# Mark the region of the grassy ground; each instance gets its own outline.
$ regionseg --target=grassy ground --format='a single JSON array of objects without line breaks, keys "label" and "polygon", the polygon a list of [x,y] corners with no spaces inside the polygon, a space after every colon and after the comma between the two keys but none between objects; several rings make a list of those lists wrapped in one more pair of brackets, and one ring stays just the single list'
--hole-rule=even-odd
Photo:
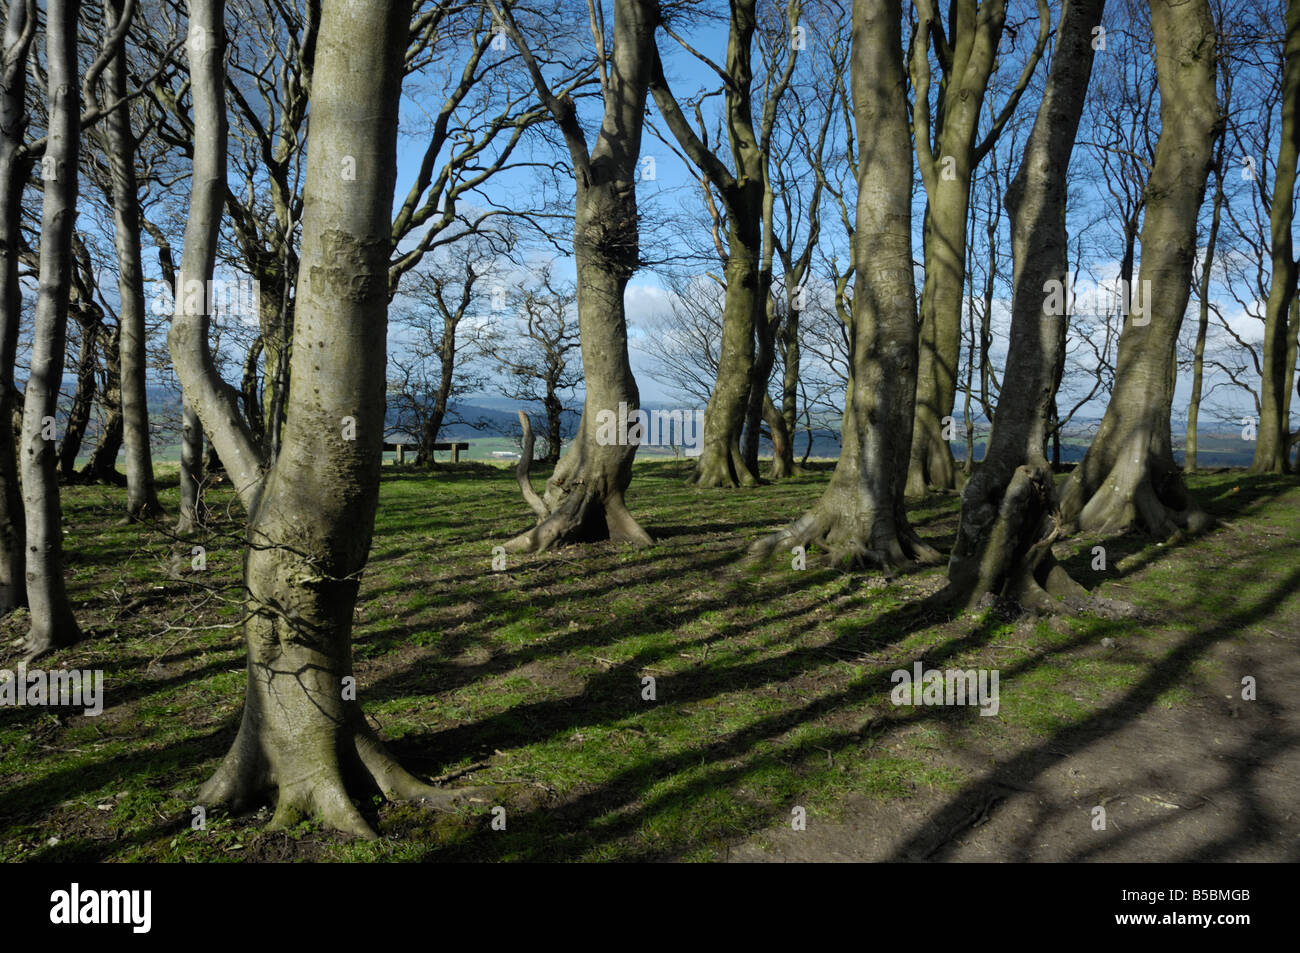
[{"label": "grassy ground", "polygon": [[[1134,537],[1106,540],[1107,569],[1093,570],[1095,540],[1076,539],[1062,552],[1077,580],[1143,610],[1137,620],[1004,618],[995,609],[951,619],[929,612],[922,599],[942,586],[941,568],[884,579],[827,569],[813,553],[802,572],[779,560],[760,570],[736,570],[737,551],[756,536],[795,517],[820,494],[826,471],[743,493],[684,487],[684,464],[639,464],[628,504],[658,542],[642,551],[607,545],[510,559],[494,572],[492,547],[529,523],[509,472],[474,464],[385,474],[375,540],[355,619],[356,666],[363,708],[406,765],[420,774],[482,786],[471,806],[456,814],[431,814],[406,805],[364,805],[383,836],[377,843],[350,842],[305,825],[291,832],[264,832],[269,813],[208,817],[205,830],[191,829],[195,792],[227,749],[238,722],[245,680],[238,620],[239,517],[226,488],[209,493],[218,520],[204,539],[206,569],[193,573],[191,544],[118,522],[124,493],[116,488],[72,487],[65,492],[69,584],[90,639],[42,664],[105,671],[106,708],[99,718],[37,708],[0,708],[0,860],[549,860],[716,859],[743,841],[761,845],[802,806],[811,820],[841,821],[861,805],[956,797],[980,772],[1082,730],[1140,687],[1134,719],[1231,690],[1238,678],[1210,648],[1221,643],[1253,645],[1271,638],[1293,653],[1300,622],[1300,484],[1227,472],[1197,477],[1193,492],[1223,522],[1215,532],[1178,548]],[[919,660],[929,667],[993,668],[1000,671],[1000,712],[984,718],[973,708],[894,707],[889,673]],[[923,536],[946,548],[955,532],[956,497],[933,497],[912,514]],[[22,613],[3,622],[0,666],[14,668]],[[505,807],[506,830],[491,826],[496,806]],[[163,496],[174,513],[175,484]]]}]

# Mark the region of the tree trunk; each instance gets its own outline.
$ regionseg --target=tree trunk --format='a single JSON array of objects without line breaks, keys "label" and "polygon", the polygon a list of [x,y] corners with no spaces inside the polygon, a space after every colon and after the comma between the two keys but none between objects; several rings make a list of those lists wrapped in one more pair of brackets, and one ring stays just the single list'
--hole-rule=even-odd
[{"label": "tree trunk", "polygon": [[957,485],[957,468],[948,442],[943,439],[944,419],[953,413],[960,351],[971,177],[979,162],[990,149],[1025,88],[1048,38],[1049,15],[1046,3],[1039,0],[1039,39],[1012,93],[985,139],[977,144],[981,113],[1006,23],[1006,0],[953,0],[949,7],[950,45],[947,56],[940,58],[943,71],[931,144],[928,101],[930,81],[927,51],[932,30],[943,32],[932,0],[916,4],[922,15],[913,41],[912,66],[917,101],[916,145],[928,201],[923,229],[924,281],[921,294],[919,357],[907,495],[920,497],[929,489],[954,489]]},{"label": "tree trunk", "polygon": [[100,483],[118,486],[126,486],[126,479],[116,468],[116,461],[123,446],[124,434],[124,422],[119,403],[108,408],[106,420],[99,439],[87,463],[82,469],[79,475],[80,481],[88,483]]},{"label": "tree trunk", "polygon": [[[121,398],[126,455],[127,517],[133,520],[153,519],[161,514],[153,473],[146,386],[146,318],[141,249],[140,211],[135,163],[136,149],[129,107],[123,107],[106,116],[106,133],[111,179],[118,266]],[[127,42],[124,34],[105,73],[108,100],[117,101],[126,98],[128,85]],[[128,10],[126,0],[111,0],[114,30],[134,11]]]},{"label": "tree trunk", "polygon": [[[627,510],[624,501],[637,445],[625,422],[636,414],[640,398],[628,357],[624,291],[635,266],[637,245],[635,200],[628,179],[624,182],[595,183],[579,190],[575,251],[577,261],[579,322],[586,389],[584,408],[574,440],[559,461],[542,498],[549,512],[536,526],[505,544],[507,551],[542,551],[567,543],[608,539],[645,545],[651,540]],[[628,417],[621,419],[620,407]]]},{"label": "tree trunk", "polygon": [[24,647],[30,659],[75,642],[82,637],[68,598],[63,573],[61,510],[54,441],[48,438],[57,414],[59,387],[62,377],[71,281],[73,231],[77,204],[80,110],[76,44],[79,0],[46,0],[46,29],[49,113],[48,139],[42,163],[44,185],[39,260],[39,283],[30,371],[25,392],[21,463],[22,488],[27,529],[26,578],[31,620]]},{"label": "tree trunk", "polygon": [[[703,445],[691,480],[696,485],[714,487],[752,486],[758,484],[757,426],[762,414],[762,393],[755,390],[760,376],[765,391],[771,360],[765,375],[756,359],[755,336],[765,333],[772,279],[771,186],[768,172],[770,129],[776,107],[787,88],[798,50],[792,43],[782,74],[768,77],[760,129],[754,127],[752,48],[757,22],[755,0],[731,0],[726,69],[728,80],[724,92],[727,127],[734,171],[727,168],[690,127],[667,85],[656,48],[652,87],[658,106],[675,138],[723,199],[726,210],[728,239],[722,336],[716,380],[705,413]],[[792,24],[798,20],[798,4],[792,6]]]},{"label": "tree trunk", "polygon": [[263,419],[254,424],[254,431],[261,434],[273,456],[278,450],[289,391],[293,316],[292,303],[285,299],[283,286],[286,279],[277,273],[269,288],[264,286],[261,307],[263,354]]},{"label": "tree trunk", "polygon": [[1054,608],[1056,595],[1079,597],[1084,593],[1054,560],[1050,546],[1056,537],[1054,476],[1045,456],[1046,435],[1064,362],[1068,309],[1045,307],[1045,290],[1055,281],[1063,286],[1067,275],[1066,201],[1069,164],[1089,84],[1093,60],[1092,31],[1100,22],[1105,0],[1066,0],[1044,95],[1018,171],[1004,198],[1010,219],[1014,262],[1012,317],[1005,379],[1016,383],[1000,392],[986,456],[963,489],[959,528],[948,571],[951,596],[969,608],[990,592],[1033,608]]},{"label": "tree trunk", "polygon": [[1134,296],[1141,304],[1141,314],[1130,314],[1120,337],[1114,388],[1102,422],[1082,463],[1073,471],[1061,494],[1062,522],[1090,532],[1111,533],[1141,525],[1154,536],[1169,537],[1181,529],[1196,533],[1210,526],[1211,520],[1192,500],[1172,456],[1171,415],[1177,337],[1190,294],[1199,207],[1202,201],[1220,119],[1216,98],[1215,29],[1206,0],[1152,0],[1151,11],[1161,103],[1161,129],[1147,187],[1141,239],[1140,289]]},{"label": "tree trunk", "polygon": [[[344,776],[363,776],[388,797],[445,799],[446,795],[418,781],[393,762],[366,723],[354,695],[350,641],[355,600],[370,544],[377,501],[384,429],[387,289],[399,98],[411,13],[409,0],[328,0],[323,6],[313,85],[312,122],[304,197],[302,260],[297,291],[296,340],[280,454],[263,479],[247,423],[228,413],[237,407],[233,394],[217,390],[218,377],[206,375],[202,352],[185,352],[184,343],[206,336],[206,316],[177,315],[171,336],[178,369],[249,510],[249,547],[245,570],[250,616],[246,626],[249,684],[242,722],[231,751],[198,796],[204,804],[246,805],[271,788],[279,791],[272,827],[285,827],[311,816],[336,829],[372,839],[375,835],[352,801]],[[196,173],[185,247],[185,275],[209,274],[215,250],[215,223],[201,217],[220,210],[225,134],[221,57],[221,0],[191,0],[191,19],[210,39],[203,50],[191,49],[198,153],[211,153]],[[347,161],[355,162],[356,178],[344,183],[339,174]]]},{"label": "tree trunk", "polygon": [[798,413],[798,394],[800,374],[801,351],[799,339],[800,311],[792,307],[783,325],[780,338],[782,351],[783,373],[780,414],[783,421],[788,455],[781,466],[786,471],[778,477],[775,471],[776,452],[774,447],[774,479],[794,474],[796,470],[793,443],[797,429]]},{"label": "tree trunk", "polygon": [[768,424],[771,435],[773,451],[772,465],[769,476],[772,481],[790,478],[795,472],[792,440],[783,415],[777,410],[770,397],[765,392],[762,407],[763,420]]},{"label": "tree trunk", "polygon": [[[635,182],[657,20],[657,5],[649,0],[615,0],[613,29],[614,45],[604,98],[605,110],[598,138],[590,153],[571,101],[554,98],[534,62],[530,67],[540,94],[559,125],[568,145],[577,184],[574,242],[581,349],[586,387],[584,407],[575,438],[554,469],[542,501],[548,512],[534,527],[505,544],[508,551],[542,551],[564,543],[607,539],[648,545],[652,539],[629,513],[624,502],[637,446],[635,430],[627,425],[639,407],[639,394],[629,361],[624,292],[640,260]],[[517,47],[528,48],[506,7],[502,8]]]},{"label": "tree trunk", "polygon": [[923,497],[928,489],[955,489],[957,468],[948,440],[943,439],[944,418],[953,412],[961,334],[961,311],[968,209],[970,170],[957,166],[964,177],[942,183],[927,208],[924,232],[925,280],[922,291],[915,422],[913,428],[907,489],[908,497]]},{"label": "tree trunk", "polygon": [[544,461],[550,465],[557,464],[560,458],[562,439],[562,422],[563,406],[556,392],[553,382],[548,382],[545,403],[545,407],[547,419],[547,453]]},{"label": "tree trunk", "polygon": [[26,604],[25,567],[25,522],[20,494],[16,441],[10,422],[16,408],[14,376],[21,308],[21,291],[18,273],[22,192],[32,165],[21,153],[27,117],[25,101],[27,56],[36,28],[35,17],[29,17],[28,0],[9,0],[4,30],[0,82],[0,284],[0,398],[0,616]]},{"label": "tree trunk", "polygon": [[182,419],[180,475],[180,506],[175,532],[181,535],[190,534],[205,523],[206,515],[202,500],[202,485],[204,477],[204,436],[200,419],[188,401],[183,401]]},{"label": "tree trunk", "polygon": [[1198,289],[1199,307],[1197,331],[1193,351],[1193,377],[1188,409],[1183,470],[1185,474],[1194,474],[1197,469],[1198,431],[1199,412],[1203,389],[1203,360],[1209,321],[1210,304],[1209,291],[1224,198],[1222,179],[1225,138],[1221,135],[1214,169],[1216,184],[1211,223],[1203,261],[1201,281]]},{"label": "tree trunk", "polygon": [[1281,133],[1270,215],[1271,283],[1266,307],[1261,389],[1261,412],[1254,458],[1250,469],[1251,473],[1286,473],[1289,468],[1290,444],[1289,397],[1292,376],[1290,350],[1294,345],[1296,328],[1289,326],[1290,311],[1297,294],[1297,280],[1300,270],[1294,255],[1292,236],[1294,200],[1300,145],[1300,0],[1289,0],[1286,15],[1286,33],[1281,104]]},{"label": "tree trunk", "polygon": [[65,432],[58,449],[59,471],[65,482],[76,478],[76,458],[80,452],[95,400],[97,363],[96,342],[102,330],[102,316],[93,303],[79,301],[72,310],[81,333],[77,363],[75,392],[69,410]]},{"label": "tree trunk", "polygon": [[852,89],[860,161],[854,246],[855,284],[850,342],[851,366],[842,427],[842,450],[828,488],[812,509],[786,528],[753,544],[751,559],[814,543],[827,549],[836,563],[891,569],[914,559],[936,561],[939,555],[915,536],[903,510],[903,491],[908,462],[908,438],[913,420],[917,339],[911,244],[911,156],[905,76],[902,66],[901,0],[855,0],[853,7]]},{"label": "tree trunk", "polygon": [[265,414],[260,394],[259,360],[264,352],[264,337],[260,333],[254,340],[246,353],[241,376],[240,393],[244,415],[255,438],[261,447],[266,447]]},{"label": "tree trunk", "polygon": [[116,470],[117,459],[123,444],[124,424],[122,409],[119,348],[121,329],[119,325],[110,336],[101,328],[99,338],[103,352],[105,367],[105,387],[101,397],[101,406],[106,419],[98,441],[87,463],[81,470],[80,478],[83,482],[107,484],[121,486],[126,484],[124,476]]},{"label": "tree trunk", "polygon": [[[742,456],[748,469],[755,474],[759,473],[760,426],[764,418],[764,404],[770,402],[768,387],[775,358],[775,338],[781,321],[776,315],[773,301],[770,292],[765,295],[765,305],[760,313],[756,327],[757,351],[751,372],[742,443]],[[770,267],[764,272],[770,275]]]},{"label": "tree trunk", "polygon": [[717,377],[705,411],[703,443],[691,482],[697,486],[714,487],[754,486],[758,482],[756,468],[751,468],[741,446],[755,369],[755,334],[764,309],[766,294],[760,280],[758,228],[739,228],[734,226],[729,229],[725,296]]}]

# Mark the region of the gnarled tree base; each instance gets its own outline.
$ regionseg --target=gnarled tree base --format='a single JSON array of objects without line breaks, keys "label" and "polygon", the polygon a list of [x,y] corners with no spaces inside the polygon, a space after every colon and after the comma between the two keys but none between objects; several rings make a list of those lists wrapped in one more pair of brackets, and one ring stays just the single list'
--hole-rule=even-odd
[{"label": "gnarled tree base", "polygon": [[1135,452],[1121,452],[1105,477],[1091,486],[1085,485],[1086,461],[1072,473],[1062,492],[1061,511],[1066,530],[1111,535],[1139,528],[1158,539],[1198,534],[1212,527],[1215,521],[1193,501],[1187,491],[1181,471],[1170,460],[1163,461],[1142,447]]},{"label": "gnarled tree base", "polygon": [[357,712],[352,725],[335,732],[312,736],[275,753],[259,739],[257,727],[246,712],[236,741],[213,777],[198,791],[198,802],[205,807],[222,806],[237,812],[261,802],[271,790],[277,791],[276,806],[269,829],[287,829],[306,819],[314,819],[331,829],[366,839],[377,839],[377,834],[354,805],[345,779],[379,792],[390,801],[414,801],[439,810],[448,810],[465,800],[474,788],[442,789],[421,781],[399,766]]},{"label": "gnarled tree base", "polygon": [[[627,510],[621,489],[615,489],[617,479],[603,476],[589,481],[583,474],[583,455],[576,456],[576,475],[565,477],[557,467],[545,499],[534,492],[529,479],[534,443],[534,436],[527,415],[520,411],[519,417],[523,434],[523,444],[520,461],[516,469],[516,478],[525,500],[538,516],[538,523],[532,528],[503,544],[507,552],[543,552],[561,545],[610,540],[648,546],[654,541]],[[558,466],[564,468],[567,457]]]},{"label": "gnarled tree base", "polygon": [[537,525],[504,544],[506,552],[542,552],[562,545],[603,541],[626,542],[636,545],[649,545],[654,541],[627,510],[621,492],[601,494],[579,482],[555,509],[539,521]]},{"label": "gnarled tree base", "polygon": [[1105,616],[1131,616],[1133,608],[1117,601],[1093,597],[1056,561],[1051,548],[1062,534],[1054,504],[1054,487],[1051,469],[1044,464],[1018,466],[1006,482],[991,466],[977,471],[964,489],[961,523],[949,568],[949,586],[938,598],[958,608],[971,609],[987,604],[989,598],[1002,600],[1033,612],[1044,613],[1092,611]]},{"label": "gnarled tree base", "polygon": [[924,419],[917,419],[911,458],[904,493],[905,498],[911,500],[924,498],[928,492],[960,489],[962,484],[955,461],[948,443],[942,439],[940,433],[929,430]]},{"label": "gnarled tree base", "polygon": [[752,563],[767,559],[780,549],[786,553],[796,547],[816,546],[828,552],[834,564],[848,568],[884,570],[889,573],[915,564],[934,565],[942,563],[942,555],[919,538],[900,514],[891,521],[880,520],[865,504],[846,499],[846,494],[828,490],[821,500],[810,510],[785,528],[760,539],[750,547],[746,559]]},{"label": "gnarled tree base", "polygon": [[758,486],[760,482],[744,463],[737,447],[733,452],[726,454],[705,452],[697,459],[694,470],[688,479],[687,484],[703,488],[718,488],[729,489]]}]

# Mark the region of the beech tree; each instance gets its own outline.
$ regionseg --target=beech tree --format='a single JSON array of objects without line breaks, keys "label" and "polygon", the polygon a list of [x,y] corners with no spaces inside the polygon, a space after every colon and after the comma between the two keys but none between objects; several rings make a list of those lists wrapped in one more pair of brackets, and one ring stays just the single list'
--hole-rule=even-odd
[{"label": "beech tree", "polygon": [[1281,106],[1281,130],[1270,213],[1271,280],[1265,311],[1260,416],[1255,454],[1250,471],[1257,473],[1284,473],[1290,470],[1290,450],[1294,439],[1290,430],[1290,393],[1295,370],[1297,328],[1294,323],[1300,266],[1296,259],[1292,239],[1297,170],[1300,156],[1300,0],[1288,0],[1286,13]]},{"label": "beech tree", "polygon": [[[223,459],[249,518],[246,556],[248,689],[239,733],[220,767],[199,793],[201,803],[242,806],[274,788],[279,794],[272,826],[284,827],[307,815],[339,830],[368,838],[376,836],[349,796],[343,772],[360,773],[388,797],[444,801],[450,796],[418,781],[393,761],[364,719],[355,697],[350,642],[354,606],[370,543],[377,501],[384,426],[385,340],[399,98],[411,18],[410,0],[324,0],[312,88],[312,120],[304,191],[301,260],[296,291],[295,344],[281,449],[272,464],[239,411],[237,390],[220,379],[212,359],[205,308],[181,293],[168,342],[183,386]],[[226,107],[223,92],[223,0],[190,0],[189,58],[192,82],[195,141],[192,195],[178,288],[211,277],[225,190]]]},{"label": "beech tree", "polygon": [[105,73],[105,100],[119,104],[106,113],[103,148],[109,164],[118,274],[119,305],[118,310],[122,427],[126,453],[127,513],[130,519],[148,519],[162,514],[154,482],[147,401],[146,315],[141,240],[139,188],[136,171],[136,143],[128,100],[127,28],[136,9],[136,0],[109,0],[105,7],[111,18],[105,25],[117,39]]},{"label": "beech tree", "polygon": [[29,52],[37,29],[36,0],[8,0],[2,46],[0,50],[0,615],[26,603],[25,570],[25,526],[18,474],[17,449],[10,421],[14,415],[17,393],[13,374],[17,357],[21,304],[19,273],[21,205],[22,193],[33,164],[23,151],[28,114],[25,104]]},{"label": "beech tree", "polygon": [[841,453],[827,489],[813,508],[787,527],[754,543],[750,558],[763,558],[777,551],[816,544],[829,551],[834,562],[889,570],[913,560],[936,562],[940,555],[914,533],[902,505],[916,380],[917,331],[911,245],[911,150],[901,32],[901,0],[854,0],[851,83],[858,152],[858,192],[853,249],[855,273],[850,333],[851,368],[842,424]]},{"label": "beech tree", "polygon": [[550,265],[539,269],[537,288],[531,279],[517,284],[508,305],[515,314],[513,322],[496,326],[485,335],[483,351],[496,364],[501,392],[509,399],[541,405],[545,419],[546,463],[555,465],[560,457],[564,432],[565,399],[584,378],[579,358],[580,336],[574,312],[578,293],[573,285],[553,279]]},{"label": "beech tree", "polygon": [[1215,29],[1206,0],[1153,0],[1150,10],[1160,96],[1160,130],[1146,191],[1139,273],[1143,309],[1129,313],[1120,338],[1114,387],[1101,424],[1086,454],[1062,490],[1060,506],[1063,524],[1101,533],[1118,532],[1138,525],[1160,538],[1182,531],[1199,532],[1212,522],[1190,496],[1172,454],[1171,416],[1177,339],[1189,298],[1197,241],[1197,223],[1221,118],[1216,97]]},{"label": "beech tree", "polygon": [[[767,315],[772,282],[773,234],[769,156],[779,103],[789,87],[797,59],[798,43],[785,43],[788,53],[778,71],[765,83],[759,124],[754,123],[752,50],[756,25],[756,0],[731,0],[726,67],[717,65],[700,53],[694,54],[722,79],[730,150],[734,167],[730,169],[691,125],[666,80],[657,46],[654,50],[651,92],[667,125],[682,148],[722,199],[726,232],[725,297],[717,377],[705,413],[703,443],[691,482],[708,487],[732,487],[757,484],[756,461],[747,460],[740,445],[754,386],[762,376],[760,395],[765,390],[772,360],[761,375],[756,375],[756,334],[771,342]],[[787,15],[791,33],[799,26],[800,2],[791,0]]]},{"label": "beech tree", "polygon": [[[910,496],[922,496],[927,488],[948,489],[956,487],[956,470],[951,449],[944,437],[943,418],[953,413],[960,349],[971,179],[974,169],[992,149],[1028,85],[1047,42],[1051,17],[1046,0],[1037,0],[1038,33],[1013,88],[981,139],[980,122],[991,80],[999,66],[1007,16],[1007,0],[954,0],[950,3],[946,29],[935,0],[916,0],[917,20],[910,57],[910,72],[915,94],[912,114],[913,136],[927,201],[923,233],[924,273],[920,310],[921,325],[915,420],[907,491]],[[933,45],[941,75],[933,111],[930,102],[932,84],[929,51]]]},{"label": "beech tree", "polygon": [[1044,454],[1047,430],[1063,364],[1068,317],[1066,309],[1051,307],[1043,289],[1066,282],[1067,272],[1066,198],[1067,173],[1088,87],[1094,55],[1092,29],[1099,24],[1105,0],[1065,0],[1048,80],[1018,173],[1009,186],[1005,200],[1011,223],[1014,263],[1012,318],[1005,379],[1015,383],[1000,392],[986,456],[964,487],[958,532],[948,571],[953,596],[971,606],[989,592],[1037,609],[1054,607],[1054,596],[1081,596],[1082,590],[1053,559],[1051,545],[1060,533],[1055,521],[1055,490],[1052,470]]},{"label": "beech tree", "polygon": [[25,389],[20,465],[26,528],[26,581],[31,620],[24,647],[30,659],[79,640],[82,634],[72,611],[63,575],[62,521],[54,427],[63,368],[71,282],[81,122],[77,53],[78,0],[48,0],[46,7],[48,131],[40,164],[43,189],[38,291],[30,371]]},{"label": "beech tree", "polygon": [[589,147],[571,96],[555,94],[509,7],[495,7],[510,38],[521,52],[540,98],[563,135],[577,182],[573,244],[578,285],[578,313],[586,392],[578,432],[547,482],[536,526],[505,543],[507,551],[542,551],[563,543],[607,539],[647,545],[652,539],[626,508],[624,494],[630,482],[637,445],[623,424],[601,427],[611,416],[633,415],[639,406],[639,394],[629,360],[624,292],[639,263],[639,234],[635,184],[646,101],[651,75],[659,5],[651,0],[614,0],[611,36],[607,37],[601,4],[593,4],[591,21],[604,110],[594,143]]}]

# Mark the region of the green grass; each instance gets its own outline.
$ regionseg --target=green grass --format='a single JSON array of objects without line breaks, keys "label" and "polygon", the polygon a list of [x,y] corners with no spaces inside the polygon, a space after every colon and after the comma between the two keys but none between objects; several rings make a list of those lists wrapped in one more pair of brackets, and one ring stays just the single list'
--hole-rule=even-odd
[{"label": "green grass", "polygon": [[[1142,608],[1140,620],[1003,618],[993,609],[949,619],[921,607],[942,584],[942,568],[891,578],[832,570],[816,552],[801,573],[780,558],[759,569],[738,570],[735,559],[751,539],[795,517],[818,496],[828,475],[824,468],[779,485],[731,493],[684,486],[685,463],[639,463],[627,502],[658,542],[640,551],[609,544],[508,559],[506,571],[492,571],[492,547],[529,524],[510,472],[480,465],[385,472],[372,553],[355,616],[354,647],[362,707],[406,765],[428,777],[474,768],[458,782],[485,786],[477,802],[459,814],[431,815],[411,806],[362,803],[384,837],[373,843],[347,841],[305,824],[290,832],[264,832],[269,813],[207,817],[206,831],[191,829],[195,791],[217,765],[238,723],[244,683],[237,589],[242,537],[227,487],[208,495],[219,518],[206,538],[207,570],[175,576],[173,563],[188,568],[191,550],[163,531],[119,524],[124,492],[113,487],[66,488],[68,582],[90,638],[45,665],[106,670],[106,711],[97,719],[49,709],[0,709],[0,860],[553,860],[714,859],[733,841],[787,823],[796,805],[813,817],[837,817],[849,798],[896,799],[957,790],[970,778],[959,753],[978,750],[1000,758],[1077,728],[1148,677],[1157,705],[1185,705],[1194,692],[1232,679],[1186,645],[1241,638],[1281,625],[1294,630],[1300,602],[1293,576],[1300,533],[1300,487],[1293,481],[1221,473],[1197,477],[1193,492],[1228,524],[1181,547],[1166,547],[1134,535],[1107,541],[1108,571],[1090,570],[1092,540],[1076,539],[1063,557],[1077,580]],[[976,708],[895,707],[889,674],[920,659],[929,667],[994,668],[1001,673],[999,717],[980,717]],[[921,535],[946,549],[955,530],[957,498],[934,496],[912,511]],[[25,621],[20,612],[3,623],[8,668]],[[490,829],[490,807],[506,807],[507,832]],[[162,496],[175,513],[174,477]],[[655,699],[643,698],[647,678],[654,679]]]}]

